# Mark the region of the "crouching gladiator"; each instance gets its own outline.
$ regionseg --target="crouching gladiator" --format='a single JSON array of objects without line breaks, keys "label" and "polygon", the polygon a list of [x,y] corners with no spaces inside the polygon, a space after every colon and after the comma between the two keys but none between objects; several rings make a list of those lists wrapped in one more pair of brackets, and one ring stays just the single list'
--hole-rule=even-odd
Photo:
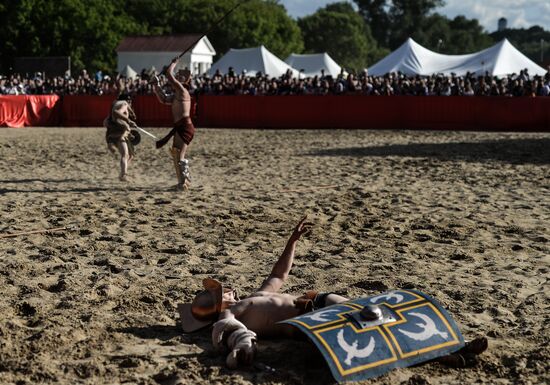
[{"label": "crouching gladiator", "polygon": [[170,96],[166,95],[160,86],[158,77],[154,77],[154,90],[157,97],[161,103],[171,105],[174,124],[174,128],[163,138],[156,143],[156,148],[161,148],[173,137],[173,144],[170,151],[176,171],[177,181],[177,190],[184,190],[188,189],[190,182],[189,160],[185,158],[188,147],[194,136],[195,129],[191,117],[191,97],[188,89],[191,79],[191,75],[190,71],[186,69],[178,71],[177,76],[173,74],[179,58],[174,58],[167,70],[167,78],[169,83],[173,90],[173,94]]},{"label": "crouching gladiator", "polygon": [[106,140],[109,150],[113,153],[118,150],[120,157],[120,172],[119,179],[122,181],[127,181],[127,173],[130,160],[134,157],[135,153],[134,146],[138,144],[140,139],[139,133],[131,128],[136,128],[136,116],[131,107],[131,99],[129,95],[125,94],[121,94],[115,102],[113,102],[110,114],[103,122],[105,128],[107,129],[106,134]]}]

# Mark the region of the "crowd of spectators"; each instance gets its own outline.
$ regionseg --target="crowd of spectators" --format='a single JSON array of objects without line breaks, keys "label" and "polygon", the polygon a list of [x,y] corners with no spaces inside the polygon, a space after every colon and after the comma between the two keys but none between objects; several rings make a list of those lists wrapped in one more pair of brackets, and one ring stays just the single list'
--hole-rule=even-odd
[{"label": "crowd of spectators", "polygon": [[[550,96],[550,71],[544,76],[531,76],[526,69],[506,77],[480,76],[469,74],[462,76],[449,75],[413,76],[406,76],[400,73],[391,73],[384,76],[370,76],[366,69],[358,74],[342,72],[336,77],[322,75],[311,77],[293,77],[290,72],[278,78],[259,73],[252,76],[246,73],[237,74],[231,68],[224,74],[217,71],[211,77],[207,74],[194,77],[190,87],[193,94],[222,95],[359,95],[470,96],[496,96],[519,97]],[[40,73],[27,77],[16,74],[5,76],[0,75],[0,94],[15,95],[21,94],[98,95],[116,94],[124,92],[134,95],[145,95],[154,93],[149,81],[151,74],[144,70],[133,78],[127,78],[119,75],[111,76],[98,72],[91,75],[84,69],[74,78],[68,73],[63,76],[45,77]],[[166,79],[161,75],[162,85],[168,88]]]}]

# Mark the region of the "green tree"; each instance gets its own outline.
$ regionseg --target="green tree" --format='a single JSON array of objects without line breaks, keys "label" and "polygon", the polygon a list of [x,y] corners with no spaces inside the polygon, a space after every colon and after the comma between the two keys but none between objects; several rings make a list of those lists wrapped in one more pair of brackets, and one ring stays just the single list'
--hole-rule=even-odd
[{"label": "green tree", "polygon": [[482,28],[477,19],[468,19],[463,16],[458,16],[451,20],[433,11],[444,4],[444,0],[354,0],[358,7],[360,13],[373,30],[373,34],[381,46],[388,47],[393,50],[402,44],[410,37],[422,45],[432,50],[448,54],[462,54],[477,51],[485,48],[494,43],[494,39],[489,36]]},{"label": "green tree", "polygon": [[391,28],[392,32],[389,39],[389,45],[390,49],[395,49],[410,37],[416,40],[414,35],[421,35],[423,32],[424,22],[430,13],[436,8],[444,4],[443,0],[392,0],[392,4],[389,10],[389,15],[391,23]]},{"label": "green tree", "polygon": [[[300,30],[296,22],[287,13],[284,7],[275,0],[248,0],[238,7],[224,20],[209,32],[208,37],[219,54],[224,54],[231,48],[245,48],[263,45],[276,55],[283,58],[294,52],[303,52],[303,42]],[[238,0],[179,0],[173,4],[174,18],[172,22],[174,33],[190,33],[205,32],[211,28],[216,21],[238,3]]]},{"label": "green tree", "polygon": [[388,41],[390,29],[388,27],[390,20],[388,12],[388,0],[354,0],[354,1],[358,8],[360,14],[370,28],[373,36],[377,41],[380,46],[388,46]]},{"label": "green tree", "polygon": [[454,19],[450,20],[449,25],[452,32],[451,35],[450,43],[445,45],[445,52],[451,54],[459,54],[475,52],[487,48],[495,43],[494,39],[489,36],[484,30],[477,19],[468,19],[463,16],[456,16]]},{"label": "green tree", "polygon": [[[114,70],[116,63],[116,47],[124,36],[135,34],[156,35],[179,33],[204,33],[239,0],[133,0],[22,0],[14,1],[0,0],[0,69],[5,70],[11,66],[15,56],[71,56],[73,69],[78,70],[85,67],[90,70]],[[298,24],[286,14],[286,9],[275,0],[247,0],[207,35],[220,55],[232,47],[239,48],[263,45],[281,57],[285,57],[292,52],[303,52],[303,42]]]},{"label": "green tree", "polygon": [[420,44],[429,49],[446,54],[462,54],[475,52],[486,48],[494,44],[494,40],[485,32],[477,19],[468,19],[463,16],[458,16],[451,20],[439,14],[435,13],[427,17],[423,21],[423,27],[418,31],[414,33],[413,38]]},{"label": "green tree", "polygon": [[443,53],[450,44],[452,32],[447,18],[438,14],[434,14],[427,17],[423,22],[424,27],[414,33],[411,37],[420,44],[434,51]]},{"label": "green tree", "polygon": [[86,67],[92,70],[101,69],[106,70],[114,68],[116,61],[115,49],[122,36],[140,30],[135,23],[119,11],[124,4],[121,0],[96,0],[92,2],[81,0],[21,0],[5,3],[0,9],[0,22],[3,26],[0,30],[0,44],[2,55],[1,63],[4,69],[12,64],[14,57],[19,56],[70,56],[73,68],[77,70]]},{"label": "green tree", "polygon": [[171,34],[173,30],[173,22],[175,19],[175,12],[173,11],[174,5],[183,2],[180,0],[174,0],[169,2],[165,0],[126,0],[124,3],[124,12],[133,19],[136,24],[140,26],[141,33],[145,35],[158,35]]},{"label": "green tree", "polygon": [[363,19],[348,2],[342,2],[328,5],[312,15],[299,19],[298,23],[302,31],[306,52],[313,53],[326,52],[341,65],[348,69],[358,70],[368,66],[383,56],[386,52],[380,52],[369,28],[365,23]]}]

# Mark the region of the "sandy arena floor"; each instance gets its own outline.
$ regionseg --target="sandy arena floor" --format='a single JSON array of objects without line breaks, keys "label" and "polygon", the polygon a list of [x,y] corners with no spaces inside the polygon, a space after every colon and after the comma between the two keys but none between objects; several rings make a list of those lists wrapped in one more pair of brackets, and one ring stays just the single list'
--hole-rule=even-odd
[{"label": "sandy arena floor", "polygon": [[189,153],[193,182],[191,190],[183,194],[172,191],[175,179],[167,150],[157,151],[145,136],[130,170],[131,183],[117,181],[117,160],[106,151],[103,128],[4,128],[0,130],[0,234],[76,224],[75,230],[0,239],[0,384],[315,384],[332,383],[330,373],[309,343],[296,341],[260,341],[258,361],[276,369],[229,372],[211,347],[209,331],[187,336],[180,333],[175,305],[191,299],[205,277],[215,277],[246,294],[258,287],[279,255],[294,224],[306,212],[316,224],[314,230],[298,245],[296,262],[284,291],[299,294],[312,287],[354,297],[376,294],[390,288],[417,288],[437,298],[451,312],[466,338],[487,335],[491,345],[475,367],[455,370],[434,363],[395,371],[365,384],[536,384],[550,381],[549,279],[550,273],[550,134],[382,131],[230,130],[199,129]]}]

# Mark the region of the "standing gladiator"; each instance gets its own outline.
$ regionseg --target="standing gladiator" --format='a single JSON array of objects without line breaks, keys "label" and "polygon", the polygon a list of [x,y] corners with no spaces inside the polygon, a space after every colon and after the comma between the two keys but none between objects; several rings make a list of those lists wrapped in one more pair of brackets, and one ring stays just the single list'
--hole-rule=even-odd
[{"label": "standing gladiator", "polygon": [[117,148],[120,155],[120,172],[119,179],[122,181],[127,181],[127,174],[129,162],[135,155],[134,147],[133,143],[139,140],[137,132],[130,129],[136,126],[136,116],[131,107],[131,99],[129,95],[125,94],[121,94],[113,104],[109,116],[104,120],[103,124],[106,129],[106,141],[109,149],[114,153]]},{"label": "standing gladiator", "polygon": [[177,190],[184,190],[188,188],[190,183],[189,160],[185,158],[187,149],[193,138],[195,129],[191,119],[191,97],[187,88],[191,80],[191,72],[187,69],[179,70],[176,77],[174,74],[174,70],[180,58],[174,58],[169,66],[167,70],[167,79],[173,90],[173,95],[169,96],[164,93],[160,86],[158,77],[154,76],[154,90],[157,97],[161,103],[171,105],[174,124],[174,128],[163,138],[156,143],[156,147],[160,148],[166,144],[172,136],[174,137],[172,147],[170,151],[173,159],[178,181]]}]

